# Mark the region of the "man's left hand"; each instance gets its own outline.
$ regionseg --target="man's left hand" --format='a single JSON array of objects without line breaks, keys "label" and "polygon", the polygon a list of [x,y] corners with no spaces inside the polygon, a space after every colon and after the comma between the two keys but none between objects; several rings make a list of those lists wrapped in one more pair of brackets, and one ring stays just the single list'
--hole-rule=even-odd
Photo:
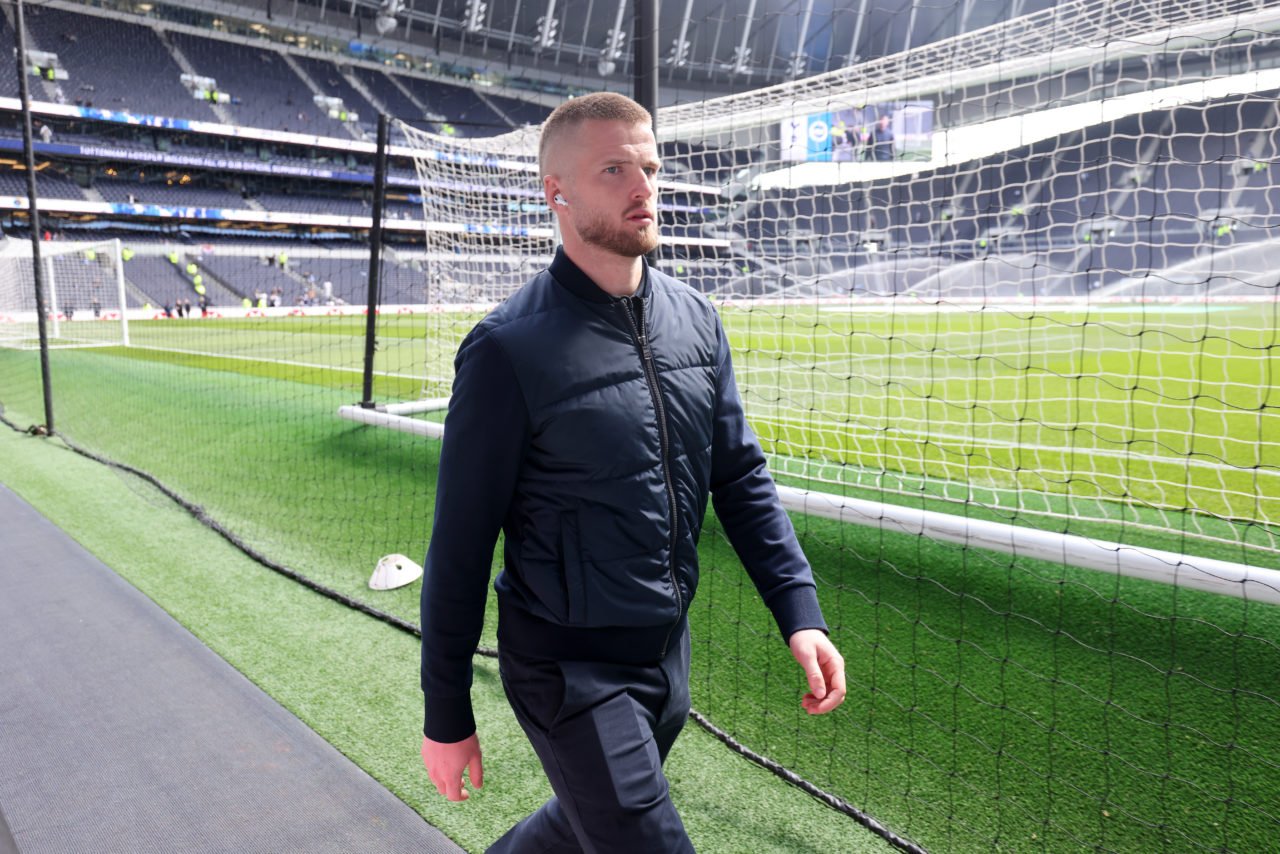
[{"label": "man's left hand", "polygon": [[817,629],[805,629],[793,633],[788,642],[793,656],[805,672],[810,690],[802,699],[802,706],[811,715],[823,714],[836,708],[843,702],[846,692],[844,660],[824,632]]}]

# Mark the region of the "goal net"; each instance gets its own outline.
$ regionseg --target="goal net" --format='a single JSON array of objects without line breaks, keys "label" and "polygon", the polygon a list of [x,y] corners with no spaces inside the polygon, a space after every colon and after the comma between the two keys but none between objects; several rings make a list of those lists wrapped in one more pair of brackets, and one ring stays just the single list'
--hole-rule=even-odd
[{"label": "goal net", "polygon": [[[841,809],[851,807],[930,851],[1271,851],[1280,837],[1280,583],[1280,343],[1279,4],[1257,0],[1033,0],[806,3],[663,4],[662,49],[680,39],[659,70],[661,268],[707,296],[723,317],[744,402],[810,562],[832,640],[845,656],[849,696],[833,714],[812,720],[799,707],[804,680],[712,512],[699,542],[699,594],[690,602],[691,701],[703,720]],[[282,118],[246,80],[241,136],[173,129],[192,155],[226,150],[228,167],[192,169],[194,188],[68,166],[101,193],[216,191],[217,197],[287,181],[300,193],[258,193],[262,231],[237,218],[195,225],[147,215],[125,242],[130,327],[120,317],[120,251],[97,243],[41,243],[52,354],[47,388],[30,352],[37,335],[30,245],[0,244],[0,398],[6,420],[32,420],[53,389],[60,437],[156,477],[195,512],[271,562],[407,629],[418,620],[418,590],[368,575],[383,554],[422,555],[438,468],[440,422],[458,344],[478,319],[550,261],[558,240],[538,182],[532,131],[481,140],[394,127],[381,246],[366,244],[365,181],[376,173],[365,146],[340,144],[266,175],[249,161],[271,147],[279,160],[308,152],[273,140]],[[352,65],[279,14],[267,30],[287,37],[245,54],[201,49],[208,57],[248,55],[254,69],[314,68],[314,83],[357,84],[406,118],[476,116],[477,102],[521,95],[547,109],[565,92],[628,85],[626,4],[617,5],[608,47],[543,45],[534,68],[518,68],[529,12],[561,20],[575,4],[492,4],[452,49],[444,9],[438,47],[422,43],[424,4],[406,4],[404,54],[431,52],[432,72],[407,72],[379,46]],[[140,57],[183,44],[199,66],[193,20],[166,17],[164,3],[116,39],[60,38],[91,30],[46,3],[38,17],[74,72],[76,51],[121,44]],[[129,87],[113,52],[74,83],[104,105]],[[449,63],[480,95],[454,107],[432,83],[453,48],[487,70]],[[123,133],[47,103],[56,124],[111,142]],[[211,312],[179,320],[139,307],[193,299],[204,286]],[[126,224],[106,213],[60,220],[69,234]],[[337,408],[410,431],[370,430],[329,416]],[[823,829],[858,849],[860,828],[834,817]],[[212,34],[259,43],[231,14]],[[781,830],[760,847],[804,847]],[[116,26],[112,3],[92,27]]]},{"label": "goal net", "polygon": [[[777,473],[835,493],[863,489],[904,501],[928,499],[967,515],[977,506],[1004,520],[1054,529],[1083,518],[1107,541],[1126,533],[1179,531],[1178,549],[1208,554],[1225,545],[1243,562],[1275,562],[1280,511],[1280,429],[1270,374],[1280,251],[1273,170],[1280,74],[1240,61],[1268,47],[1277,12],[1242,2],[1184,8],[1081,0],[883,60],[736,96],[665,108],[657,116],[664,157],[662,267],[717,300],[738,351],[736,366],[749,414]],[[536,133],[524,132],[483,140],[438,136],[401,125],[414,154],[424,201],[432,316],[426,372],[431,395],[448,395],[453,351],[474,320],[546,263],[555,245],[535,166]]]},{"label": "goal net", "polygon": [[[128,345],[129,341],[123,258],[119,240],[98,242],[44,242],[40,248],[48,345],[57,348]],[[0,346],[21,349],[36,349],[40,346],[36,293],[36,280],[32,246],[29,241],[7,238],[0,245]]]},{"label": "goal net", "polygon": [[[1112,849],[1244,844],[1249,823],[1276,828],[1265,790],[1245,778],[1275,781],[1279,757],[1258,735],[1277,726],[1275,685],[1230,661],[1275,661],[1280,559],[1280,298],[1280,178],[1277,171],[1280,10],[1260,2],[1152,3],[1076,0],[876,61],[734,96],[676,104],[660,109],[662,268],[709,296],[724,317],[747,414],[791,507],[868,525],[871,533],[798,516],[836,639],[850,663],[857,712],[823,736],[783,718],[780,679],[754,645],[770,628],[744,612],[748,598],[710,524],[696,621],[702,656],[693,702],[740,739],[929,844]],[[447,395],[454,349],[477,319],[549,259],[556,243],[536,175],[531,134],[470,141],[400,128],[414,155],[424,202],[432,295],[425,367],[431,395]],[[1057,538],[1033,550],[1026,532]],[[1202,588],[1231,592],[1239,598],[1197,596]],[[1182,746],[1203,746],[1193,762]]]}]

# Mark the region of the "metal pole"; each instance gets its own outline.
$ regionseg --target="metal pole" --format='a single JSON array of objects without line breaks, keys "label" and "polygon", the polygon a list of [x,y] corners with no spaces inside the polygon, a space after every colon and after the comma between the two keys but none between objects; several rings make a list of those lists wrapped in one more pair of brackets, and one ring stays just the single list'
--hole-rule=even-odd
[{"label": "metal pole", "polygon": [[653,115],[655,136],[657,132],[656,121],[658,102],[658,8],[655,0],[635,0],[635,35],[633,40],[634,60],[634,99]]},{"label": "metal pole", "polygon": [[376,340],[377,309],[379,302],[379,283],[382,236],[382,224],[386,185],[387,149],[389,122],[387,114],[379,114],[376,148],[372,224],[370,231],[370,253],[366,318],[366,330],[363,381],[362,407],[367,409],[376,406],[373,397],[373,377]]},{"label": "metal pole", "polygon": [[[651,113],[655,139],[657,135],[658,91],[658,8],[656,0],[636,0],[634,17],[635,27],[633,42],[634,70],[634,100]],[[656,266],[658,259],[658,252],[656,248],[646,256],[649,266]]]},{"label": "metal pole", "polygon": [[120,239],[116,238],[113,242],[115,254],[116,280],[117,294],[122,330],[122,345],[126,347],[130,346],[130,342],[127,315],[127,301],[126,282],[124,271],[123,245]]},{"label": "metal pole", "polygon": [[750,0],[747,12],[743,19],[743,24],[741,37],[734,60],[734,72],[746,74],[750,68],[748,43],[751,31],[751,24],[754,20],[757,0]]},{"label": "metal pole", "polygon": [[42,264],[46,276],[43,290],[47,297],[44,307],[50,326],[49,333],[54,340],[62,338],[59,317],[59,303],[57,287],[57,278],[53,258],[48,258],[46,264]]},{"label": "metal pole", "polygon": [[808,67],[804,65],[806,56],[805,47],[808,37],[814,6],[815,0],[807,0],[803,11],[795,49],[792,55],[791,73],[794,78],[804,77]]},{"label": "metal pole", "polygon": [[686,43],[692,12],[693,0],[686,0],[678,36],[674,46],[672,68],[679,67],[683,59],[687,63]]},{"label": "metal pole", "polygon": [[918,10],[918,4],[917,0],[912,0],[903,49],[904,54],[912,49],[912,40],[916,23]]},{"label": "metal pole", "polygon": [[858,12],[856,13],[855,26],[850,48],[849,61],[850,66],[857,64],[861,60],[858,50],[867,13],[868,0],[862,0]]},{"label": "metal pole", "polygon": [[973,11],[974,0],[965,0],[958,27],[957,36],[968,32],[970,19]]},{"label": "metal pole", "polygon": [[40,352],[41,372],[44,401],[46,435],[54,435],[53,400],[52,396],[44,287],[44,273],[40,248],[41,224],[38,210],[30,101],[27,68],[24,10],[23,0],[16,0],[16,32],[17,54],[16,61],[22,110],[23,147],[26,172],[28,200],[28,216],[31,230],[32,262]]}]

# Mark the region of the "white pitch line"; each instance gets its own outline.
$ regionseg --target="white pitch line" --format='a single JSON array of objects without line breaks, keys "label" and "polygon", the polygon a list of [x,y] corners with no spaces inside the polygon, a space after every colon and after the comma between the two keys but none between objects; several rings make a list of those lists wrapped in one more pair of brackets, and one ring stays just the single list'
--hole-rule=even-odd
[{"label": "white pitch line", "polygon": [[[853,424],[824,421],[813,422],[784,417],[764,419],[785,426],[791,426],[813,432],[825,429],[831,432],[842,432],[862,438],[915,441],[922,438],[934,443],[965,444],[987,447],[1051,452],[1065,456],[1069,451],[1061,445],[1044,445],[990,438],[984,438],[932,432],[896,427],[889,430],[880,430]],[[1173,456],[1120,451],[1091,447],[1071,449],[1070,453],[1130,460],[1204,469],[1217,472],[1242,472],[1248,470],[1241,467],[1207,460],[1194,456]],[[1255,473],[1280,477],[1280,470],[1273,471],[1266,468],[1255,468]],[[761,420],[758,415],[753,420]]]},{"label": "white pitch line", "polygon": [[[260,362],[302,368],[359,374],[363,374],[363,368],[355,368],[266,357],[231,354],[220,352],[211,352],[153,345],[131,345],[137,349],[142,349],[176,353],[187,355],[221,358],[250,362]],[[427,378],[421,375],[398,373],[374,370],[375,375],[392,378],[417,380],[421,381]]]}]

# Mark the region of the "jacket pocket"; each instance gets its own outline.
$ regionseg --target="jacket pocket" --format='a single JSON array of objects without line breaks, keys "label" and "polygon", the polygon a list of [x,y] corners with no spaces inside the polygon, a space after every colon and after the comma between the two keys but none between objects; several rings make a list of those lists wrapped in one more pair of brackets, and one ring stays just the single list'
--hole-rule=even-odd
[{"label": "jacket pocket", "polygon": [[572,625],[583,624],[587,620],[586,583],[582,560],[580,531],[578,513],[568,512],[561,515],[561,533],[563,564],[563,579],[566,605],[567,609],[566,622]]}]

